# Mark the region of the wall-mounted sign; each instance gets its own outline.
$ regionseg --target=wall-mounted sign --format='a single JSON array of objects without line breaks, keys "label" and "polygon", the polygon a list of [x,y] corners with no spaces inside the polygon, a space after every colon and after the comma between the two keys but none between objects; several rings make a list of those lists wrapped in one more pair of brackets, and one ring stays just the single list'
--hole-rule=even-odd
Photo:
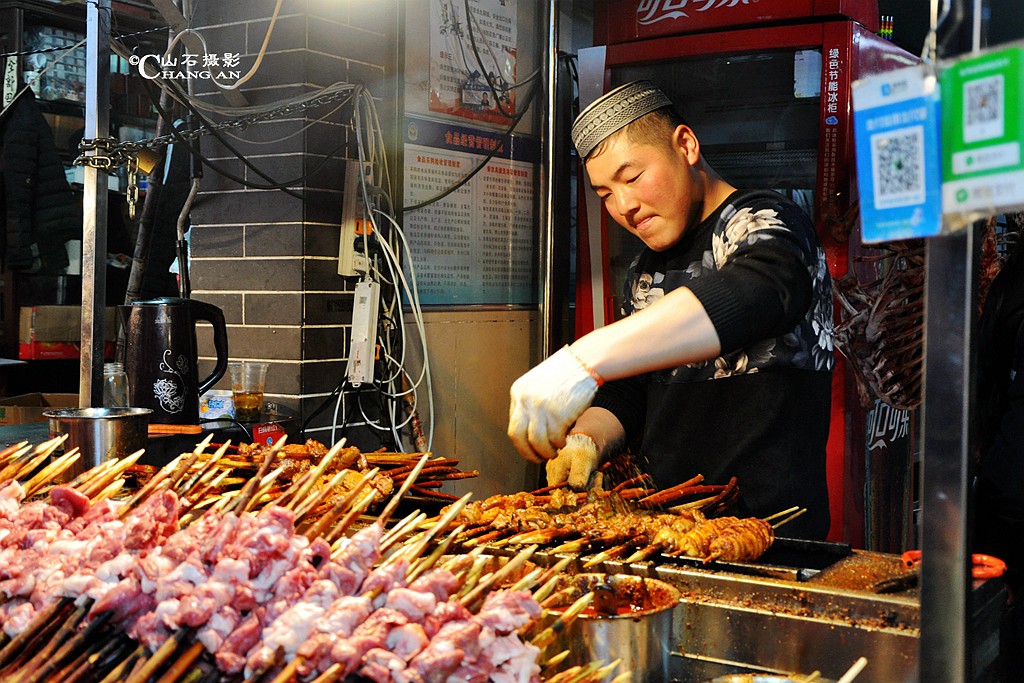
[{"label": "wall-mounted sign", "polygon": [[536,302],[536,279],[534,195],[535,170],[539,161],[539,143],[534,139],[514,137],[510,141],[501,134],[408,115],[405,120],[405,202],[408,207],[434,198],[461,181],[490,155],[483,168],[454,192],[422,208],[405,212],[404,221],[422,304],[532,304]]},{"label": "wall-mounted sign", "polygon": [[939,137],[939,102],[935,76],[916,66],[861,79],[854,84],[853,93],[855,142],[863,240],[867,243],[938,235],[942,228],[942,212]]},{"label": "wall-mounted sign", "polygon": [[1021,150],[1024,137],[1024,48],[1011,47],[960,61],[947,67],[941,75],[943,131],[943,204],[947,226],[962,226],[981,218],[1020,209],[1024,204],[1024,160]]}]

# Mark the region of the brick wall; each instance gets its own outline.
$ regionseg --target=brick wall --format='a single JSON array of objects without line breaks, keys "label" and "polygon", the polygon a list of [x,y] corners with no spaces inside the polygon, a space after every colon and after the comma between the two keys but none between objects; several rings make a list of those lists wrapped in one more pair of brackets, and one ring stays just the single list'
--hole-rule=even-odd
[{"label": "brick wall", "polygon": [[[334,107],[330,105],[257,125],[236,134],[250,142],[228,139],[250,162],[276,182],[310,175],[291,187],[303,200],[279,190],[249,189],[207,168],[192,212],[191,267],[193,297],[219,306],[226,314],[231,358],[268,360],[267,397],[308,416],[341,381],[345,368],[354,282],[336,275],[344,159],[357,156],[349,106],[324,121],[314,122]],[[335,0],[285,0],[259,71],[240,89],[250,104],[265,104],[340,81],[363,84],[371,91],[384,117],[398,104],[393,58],[397,51],[396,3]],[[263,41],[275,4],[274,0],[229,0],[198,4],[193,24],[201,31],[211,54],[240,53],[242,74],[247,73]],[[203,154],[234,175],[256,183],[268,183],[240,161],[225,145],[208,135],[202,138]],[[213,365],[210,327],[200,329],[201,375]],[[333,405],[312,422],[310,436],[327,442],[328,432],[311,430],[331,424]],[[226,100],[200,81],[196,89],[213,103],[226,104]],[[385,139],[398,139],[388,128],[385,118]]]}]

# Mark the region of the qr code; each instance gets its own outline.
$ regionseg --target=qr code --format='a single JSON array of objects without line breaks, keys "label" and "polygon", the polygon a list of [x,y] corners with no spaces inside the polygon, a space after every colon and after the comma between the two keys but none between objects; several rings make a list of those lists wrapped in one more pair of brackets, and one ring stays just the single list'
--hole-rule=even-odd
[{"label": "qr code", "polygon": [[879,209],[899,207],[923,203],[925,195],[924,160],[924,126],[913,126],[877,134],[871,137],[872,168],[874,185],[875,206]]},{"label": "qr code", "polygon": [[963,98],[964,141],[969,142],[1001,137],[1004,133],[1004,115],[1005,93],[1003,75],[999,74],[970,81],[964,83]]}]

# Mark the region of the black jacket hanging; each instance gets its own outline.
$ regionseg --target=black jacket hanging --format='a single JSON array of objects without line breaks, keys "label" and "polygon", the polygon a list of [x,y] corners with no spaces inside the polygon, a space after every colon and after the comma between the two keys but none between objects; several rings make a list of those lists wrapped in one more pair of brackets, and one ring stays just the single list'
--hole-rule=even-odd
[{"label": "black jacket hanging", "polygon": [[26,89],[10,106],[0,120],[0,234],[4,267],[9,270],[39,273],[60,273],[68,266],[65,244],[68,240],[82,237],[81,209],[66,178],[63,163],[56,149],[53,134],[30,89]]}]

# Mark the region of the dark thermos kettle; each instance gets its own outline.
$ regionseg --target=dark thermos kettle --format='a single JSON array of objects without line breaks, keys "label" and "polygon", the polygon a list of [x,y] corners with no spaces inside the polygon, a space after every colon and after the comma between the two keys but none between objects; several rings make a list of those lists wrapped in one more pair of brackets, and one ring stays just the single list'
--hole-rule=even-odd
[{"label": "dark thermos kettle", "polygon": [[[224,315],[220,309],[210,304],[190,299],[168,297],[135,302],[118,308],[125,331],[125,365],[132,405],[151,409],[150,422],[162,424],[197,424],[199,420],[199,397],[225,374],[228,361],[228,345]],[[213,325],[213,337],[217,358],[215,367],[209,376],[199,382],[197,371],[196,323],[200,319]]]}]

